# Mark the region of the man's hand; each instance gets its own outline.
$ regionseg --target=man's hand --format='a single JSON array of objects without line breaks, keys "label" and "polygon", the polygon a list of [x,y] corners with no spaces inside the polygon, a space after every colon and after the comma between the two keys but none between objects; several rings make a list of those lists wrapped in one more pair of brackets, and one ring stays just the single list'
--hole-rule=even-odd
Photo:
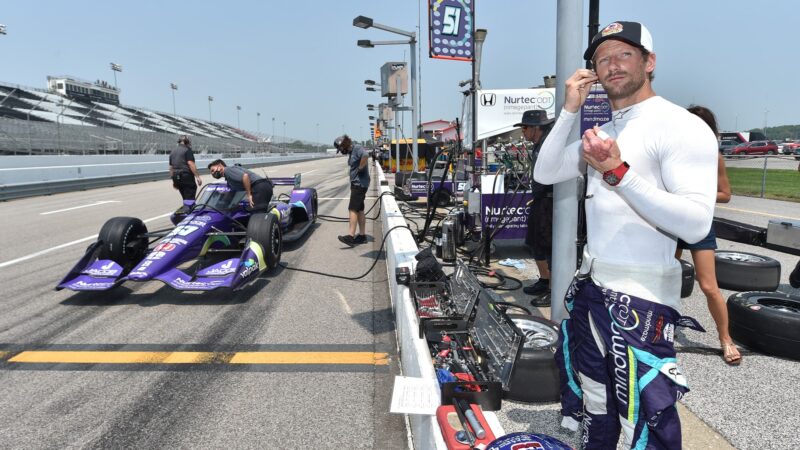
[{"label": "man's hand", "polygon": [[619,148],[615,140],[595,126],[594,128],[586,130],[583,136],[583,157],[586,162],[597,171],[601,173],[617,168],[622,164],[621,156]]},{"label": "man's hand", "polygon": [[591,88],[592,84],[598,80],[597,75],[593,71],[586,69],[578,69],[565,83],[566,90],[565,97],[564,109],[571,113],[576,113],[581,106],[585,101]]},{"label": "man's hand", "polygon": [[247,198],[250,206],[250,208],[253,208],[254,207],[254,203],[252,193],[248,192],[247,194]]},{"label": "man's hand", "polygon": [[195,178],[198,186],[202,186],[202,180],[200,176],[198,174]]}]

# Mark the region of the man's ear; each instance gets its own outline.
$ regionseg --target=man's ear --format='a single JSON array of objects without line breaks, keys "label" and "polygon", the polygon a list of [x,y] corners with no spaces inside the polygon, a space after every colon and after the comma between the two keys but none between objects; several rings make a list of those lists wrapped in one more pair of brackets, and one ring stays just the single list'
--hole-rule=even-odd
[{"label": "man's ear", "polygon": [[647,56],[646,67],[646,73],[648,74],[653,73],[656,67],[656,57],[655,53],[651,53]]}]

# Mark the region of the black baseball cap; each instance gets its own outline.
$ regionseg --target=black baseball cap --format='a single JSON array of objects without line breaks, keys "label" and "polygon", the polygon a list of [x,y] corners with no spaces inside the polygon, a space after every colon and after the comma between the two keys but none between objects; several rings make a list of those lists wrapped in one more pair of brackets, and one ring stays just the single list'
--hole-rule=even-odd
[{"label": "black baseball cap", "polygon": [[653,42],[652,37],[648,29],[643,25],[637,22],[621,21],[617,21],[608,25],[595,35],[592,39],[591,43],[584,53],[584,60],[591,60],[599,45],[607,40],[612,39],[623,41],[631,45],[653,52]]}]

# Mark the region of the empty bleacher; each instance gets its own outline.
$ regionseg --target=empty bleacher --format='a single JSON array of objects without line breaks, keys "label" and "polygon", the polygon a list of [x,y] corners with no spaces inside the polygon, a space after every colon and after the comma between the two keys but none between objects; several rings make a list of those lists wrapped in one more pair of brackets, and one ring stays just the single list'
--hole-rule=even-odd
[{"label": "empty bleacher", "polygon": [[0,154],[167,153],[175,147],[176,135],[187,135],[191,137],[195,151],[202,153],[260,153],[273,150],[273,145],[266,142],[265,136],[258,136],[225,124],[148,110],[143,108],[70,98],[45,90],[26,87],[0,82]]}]

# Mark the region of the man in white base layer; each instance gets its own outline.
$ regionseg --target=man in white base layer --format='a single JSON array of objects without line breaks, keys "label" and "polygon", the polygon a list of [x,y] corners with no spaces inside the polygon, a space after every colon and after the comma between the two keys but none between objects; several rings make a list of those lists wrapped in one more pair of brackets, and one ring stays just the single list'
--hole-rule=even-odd
[{"label": "man in white base layer", "polygon": [[[622,429],[627,448],[681,448],[680,424],[674,404],[689,388],[676,363],[673,339],[676,325],[702,330],[695,320],[679,315],[681,268],[674,256],[678,237],[691,244],[703,238],[711,227],[716,189],[717,141],[707,125],[686,110],[656,95],[652,87],[656,62],[652,36],[640,23],[620,21],[609,24],[593,38],[583,57],[593,63],[594,70],[578,69],[566,82],[566,96],[563,109],[542,148],[533,174],[537,183],[553,184],[576,178],[586,171],[588,176],[586,208],[587,240],[581,268],[565,298],[570,317],[561,324],[561,344],[556,356],[561,370],[563,425],[575,430],[582,421],[585,449],[614,449]],[[612,121],[585,132],[581,141],[567,143],[570,130],[579,124],[579,109],[596,81],[604,86],[612,107]]]}]

